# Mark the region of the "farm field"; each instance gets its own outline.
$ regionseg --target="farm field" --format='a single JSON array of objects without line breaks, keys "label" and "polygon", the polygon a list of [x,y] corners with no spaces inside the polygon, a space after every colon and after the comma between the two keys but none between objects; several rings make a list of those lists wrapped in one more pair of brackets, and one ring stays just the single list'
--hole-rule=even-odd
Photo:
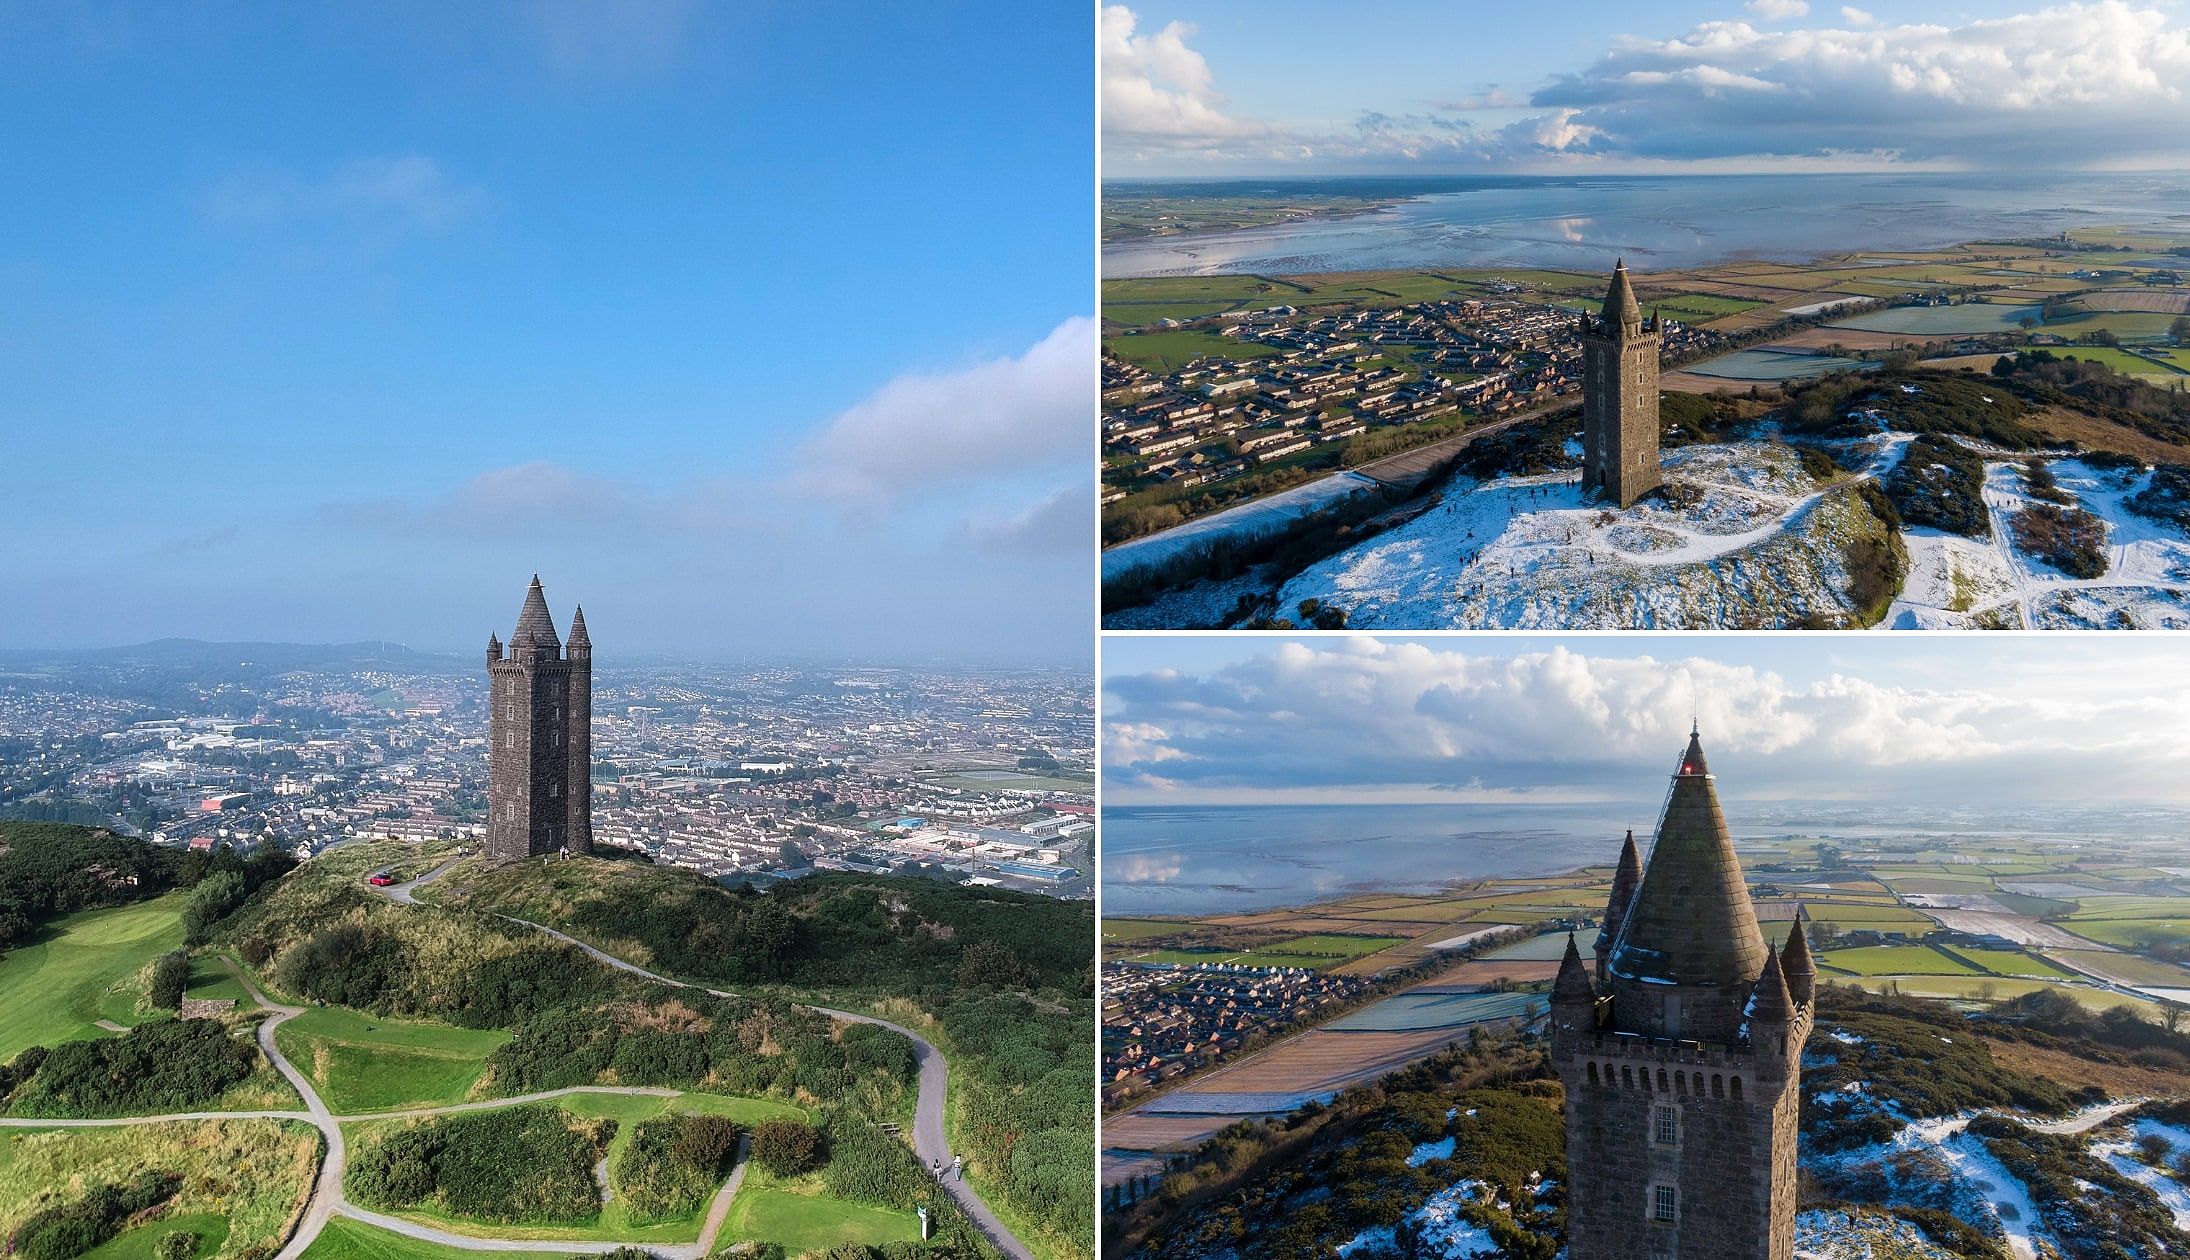
[{"label": "farm field", "polygon": [[1181,921],[1106,918],[1102,924],[1102,939],[1106,942],[1128,942],[1172,933],[1188,929],[1194,925]]},{"label": "farm field", "polygon": [[2127,1006],[2149,1020],[2158,1018],[2159,1004],[2087,986],[2052,983],[2044,980],[1972,975],[1968,976],[1896,976],[1847,979],[1835,977],[1834,983],[1846,984],[1875,993],[1889,988],[1904,995],[1966,1001],[1999,1001],[2042,990],[2056,991],[2095,1011]]},{"label": "farm field", "polygon": [[1106,350],[1131,363],[1153,371],[1168,372],[1200,358],[1211,356],[1238,357],[1265,357],[1276,352],[1268,348],[1223,337],[1213,331],[1199,328],[1142,332],[1106,338],[1104,344]]},{"label": "farm field", "polygon": [[315,1007],[281,1025],[274,1034],[284,1053],[309,1075],[331,1109],[344,1115],[465,1101],[483,1071],[487,1057],[511,1038],[508,1032],[468,1030],[435,1023],[382,1018],[342,1007]]},{"label": "farm field", "polygon": [[28,1047],[109,1035],[95,1023],[103,1018],[122,1023],[136,1023],[136,991],[115,992],[153,959],[181,946],[181,894],[171,894],[131,905],[85,911],[64,918],[43,938],[0,955],[0,1062]]},{"label": "farm field", "polygon": [[1854,976],[1904,975],[1979,975],[1977,968],[1949,956],[1942,951],[1923,946],[1885,946],[1830,951],[1818,954],[1817,959],[1821,972],[1828,969]]}]

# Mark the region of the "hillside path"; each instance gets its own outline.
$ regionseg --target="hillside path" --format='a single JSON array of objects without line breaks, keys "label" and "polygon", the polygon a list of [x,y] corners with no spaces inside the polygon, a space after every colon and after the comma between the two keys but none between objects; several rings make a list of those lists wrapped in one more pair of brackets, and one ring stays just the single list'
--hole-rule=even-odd
[{"label": "hillside path", "polygon": [[[1030,1249],[1004,1226],[984,1201],[967,1184],[948,1175],[955,1153],[950,1149],[944,1120],[948,1083],[948,1060],[933,1044],[905,1026],[873,1016],[814,1005],[810,1008],[834,1020],[879,1026],[906,1038],[913,1045],[919,1079],[912,1147],[924,1167],[932,1169],[939,1160],[946,1172],[942,1185],[993,1245],[1015,1260],[1035,1260]],[[729,999],[736,994],[667,977],[608,953],[573,936],[540,923],[505,914],[498,917],[536,930],[577,948],[607,966],[669,987],[693,989]],[[408,882],[375,889],[401,904],[416,905],[415,888],[442,877],[463,858],[459,856]]]}]

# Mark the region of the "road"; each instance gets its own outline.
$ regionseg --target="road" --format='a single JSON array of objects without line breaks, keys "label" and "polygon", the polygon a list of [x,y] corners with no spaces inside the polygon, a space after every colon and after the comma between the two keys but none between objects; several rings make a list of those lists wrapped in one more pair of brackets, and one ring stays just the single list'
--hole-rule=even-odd
[{"label": "road", "polygon": [[[273,1002],[242,969],[222,959],[258,1006],[274,1013],[258,1027],[259,1047],[305,1102],[305,1110],[201,1111],[96,1119],[0,1118],[0,1128],[87,1128],[189,1121],[272,1119],[308,1123],[318,1130],[327,1146],[302,1215],[275,1260],[297,1260],[314,1244],[330,1218],[338,1214],[414,1239],[469,1251],[604,1254],[630,1244],[613,1241],[502,1239],[458,1234],[356,1205],[347,1200],[342,1185],[348,1155],[341,1123],[447,1114],[499,1108],[582,1093],[678,1098],[683,1091],[653,1087],[579,1086],[467,1103],[340,1116],[333,1115],[309,1080],[282,1052],[274,1035],[279,1026],[308,1009]],[[920,1073],[913,1146],[925,1165],[952,1160],[943,1123],[948,1063],[933,1045],[900,1024],[852,1012],[811,1007],[832,1019],[878,1025],[911,1040]],[[711,1252],[747,1170],[748,1142],[741,1139],[731,1172],[712,1200],[698,1240],[687,1244],[648,1244],[646,1249],[664,1260],[704,1260]],[[969,1186],[947,1179],[944,1186],[994,1245],[1016,1260],[1034,1260],[1030,1250],[1007,1230]],[[613,968],[673,987],[698,989],[723,998],[735,995],[663,977],[546,926],[510,916],[500,916],[573,945]],[[400,904],[415,905],[414,889],[446,873],[460,859],[452,859],[417,879],[377,890]]]},{"label": "road", "polygon": [[[944,1121],[948,1082],[948,1062],[941,1052],[931,1043],[907,1027],[869,1015],[815,1006],[808,1008],[835,1020],[876,1025],[904,1037],[913,1044],[918,1073],[918,1090],[913,1137],[914,1150],[925,1168],[940,1162],[948,1170],[953,1160]],[[990,1242],[1015,1260],[1033,1260],[1032,1252],[1004,1226],[983,1200],[966,1183],[946,1177],[944,1186]],[[717,997],[734,998],[734,993],[679,981],[619,958],[557,929],[511,915],[498,915],[507,921],[528,927],[577,948],[606,966],[670,987],[694,989]],[[462,858],[453,858],[413,880],[376,890],[402,904],[417,905],[415,889],[447,874]]]}]

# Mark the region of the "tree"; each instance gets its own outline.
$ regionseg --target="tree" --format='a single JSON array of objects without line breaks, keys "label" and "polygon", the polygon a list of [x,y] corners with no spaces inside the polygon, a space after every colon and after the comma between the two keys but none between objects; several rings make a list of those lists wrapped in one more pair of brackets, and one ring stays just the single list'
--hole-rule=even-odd
[{"label": "tree", "polygon": [[179,1007],[187,987],[189,968],[188,956],[179,950],[161,956],[153,963],[148,988],[148,1002],[153,1008],[173,1010]]},{"label": "tree", "polygon": [[2170,336],[2179,344],[2190,344],[2190,315],[2183,315],[2173,320],[2170,326]]},{"label": "tree", "polygon": [[993,941],[980,941],[968,945],[963,952],[959,975],[959,986],[968,989],[987,987],[1020,987],[1030,983],[1030,972],[1008,948]]}]

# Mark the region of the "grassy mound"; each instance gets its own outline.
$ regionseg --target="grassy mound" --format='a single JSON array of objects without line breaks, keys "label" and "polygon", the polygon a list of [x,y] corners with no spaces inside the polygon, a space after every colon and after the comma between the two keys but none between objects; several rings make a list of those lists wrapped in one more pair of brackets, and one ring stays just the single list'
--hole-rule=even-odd
[{"label": "grassy mound", "polygon": [[601,1201],[592,1170],[604,1158],[618,1123],[612,1119],[582,1120],[553,1105],[534,1104],[481,1112],[439,1116],[407,1124],[392,1124],[369,1134],[353,1148],[345,1178],[346,1193],[363,1205],[387,1210],[426,1209],[469,1220],[512,1225],[567,1225],[591,1223],[600,1215]]}]

